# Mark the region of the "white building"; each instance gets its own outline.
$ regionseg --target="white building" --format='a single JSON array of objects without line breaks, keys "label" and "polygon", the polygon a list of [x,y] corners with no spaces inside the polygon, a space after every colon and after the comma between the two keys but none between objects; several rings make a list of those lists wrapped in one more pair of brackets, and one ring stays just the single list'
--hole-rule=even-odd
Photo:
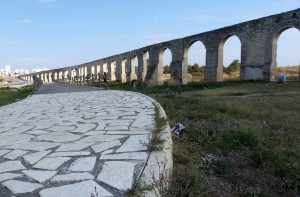
[{"label": "white building", "polygon": [[7,74],[11,73],[11,69],[10,65],[7,65],[3,68],[5,69]]},{"label": "white building", "polygon": [[10,65],[6,65],[5,67],[4,65],[4,69],[0,69],[0,76],[8,76],[10,74],[11,70]]},{"label": "white building", "polygon": [[5,70],[4,69],[0,69],[0,76],[5,76],[6,74],[5,75]]}]

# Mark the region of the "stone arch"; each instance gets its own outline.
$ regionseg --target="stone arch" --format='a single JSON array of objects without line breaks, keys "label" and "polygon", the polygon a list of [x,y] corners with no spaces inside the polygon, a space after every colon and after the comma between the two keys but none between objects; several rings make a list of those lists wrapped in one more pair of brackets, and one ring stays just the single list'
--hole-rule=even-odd
[{"label": "stone arch", "polygon": [[141,72],[141,81],[144,82],[145,80],[145,78],[149,69],[149,67],[150,63],[149,65],[150,57],[150,51],[146,49],[147,50],[143,50],[142,55],[142,63],[141,68],[142,68],[140,72]]},{"label": "stone arch", "polygon": [[75,78],[77,75],[76,69],[72,68],[74,69],[71,69],[71,79],[74,80],[75,80]]},{"label": "stone arch", "polygon": [[95,74],[95,70],[96,71],[94,64],[92,67],[91,65],[91,73],[94,77]]},{"label": "stone arch", "polygon": [[[277,68],[277,61],[278,45],[278,41],[281,35],[286,31],[292,29],[297,29],[299,31],[298,33],[300,34],[300,27],[298,27],[294,25],[286,25],[276,30],[273,35],[272,44],[272,57],[271,70],[270,75],[271,81],[275,81],[276,72]],[[300,79],[300,76],[297,77]],[[300,73],[297,74],[300,75]],[[300,59],[298,60],[300,61]],[[300,62],[298,63],[300,64]]]},{"label": "stone arch", "polygon": [[[241,63],[242,57],[242,53],[241,55],[242,49],[242,40],[240,36],[236,34],[229,34],[221,39],[218,50],[218,70],[219,68],[222,72],[221,78],[223,82],[223,77],[224,71],[223,73],[224,59],[224,46],[228,40],[228,39],[232,38],[236,38],[239,40],[240,46],[240,50],[239,48],[240,53],[239,58],[240,63],[240,67],[241,69],[242,65],[242,61]],[[240,80],[240,74],[237,75],[239,76],[235,76],[235,79],[233,80]],[[240,69],[238,70],[238,74],[239,72],[240,73]]]},{"label": "stone arch", "polygon": [[116,74],[117,68],[116,60],[113,59],[111,62],[110,67],[110,79],[111,81],[115,81],[117,79],[116,76],[117,72]]},{"label": "stone arch", "polygon": [[[168,63],[164,61],[164,56],[166,51],[168,50],[170,52],[171,56],[169,64],[170,68],[170,70],[172,70],[171,62],[172,62],[173,55],[172,50],[168,47],[164,47],[160,49],[159,54],[159,59],[157,69],[159,81],[158,79],[159,84],[162,80],[162,82],[167,80],[164,76],[164,64]],[[169,72],[171,73],[171,71]]]},{"label": "stone arch", "polygon": [[130,75],[130,80],[137,80],[138,70],[139,65],[138,60],[138,56],[135,54],[133,54],[131,58]]},{"label": "stone arch", "polygon": [[[182,68],[183,66],[182,71],[182,75],[183,75],[182,77],[183,81],[187,82],[188,81],[183,79],[187,79],[188,71],[188,67],[189,63],[192,63],[190,62],[189,61],[189,56],[190,48],[196,43],[200,43],[200,45],[202,45],[205,51],[204,58],[204,65],[206,65],[206,48],[205,44],[202,40],[198,39],[193,39],[184,46],[184,52],[183,57],[184,55],[183,61]],[[201,66],[203,65],[198,65]]]},{"label": "stone arch", "polygon": [[63,72],[63,80],[65,80],[63,81],[68,80],[69,76],[69,72],[70,71],[66,70],[64,71]]},{"label": "stone arch", "polygon": [[96,69],[94,75],[96,80],[97,79],[98,79],[99,72],[100,74],[101,72],[101,65],[99,62],[96,66]]},{"label": "stone arch", "polygon": [[124,82],[128,81],[128,73],[129,71],[127,67],[127,61],[128,61],[126,57],[123,57],[121,61],[121,65],[119,73],[118,80],[122,81],[120,82]]},{"label": "stone arch", "polygon": [[52,73],[50,71],[48,74],[48,79],[49,83],[51,83],[53,78]]},{"label": "stone arch", "polygon": [[108,73],[108,63],[106,62],[104,62],[103,65],[101,72],[101,74],[104,74],[104,72]]},{"label": "stone arch", "polygon": [[43,73],[40,73],[40,77],[39,78],[44,82],[45,82],[44,75]]}]

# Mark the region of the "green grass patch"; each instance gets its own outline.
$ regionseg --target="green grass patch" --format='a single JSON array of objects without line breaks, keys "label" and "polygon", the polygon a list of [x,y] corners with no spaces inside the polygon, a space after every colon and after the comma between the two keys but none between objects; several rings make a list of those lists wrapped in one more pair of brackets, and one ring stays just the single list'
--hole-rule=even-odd
[{"label": "green grass patch", "polygon": [[[299,154],[300,130],[300,82],[289,82],[284,84],[257,82],[237,82],[215,83],[206,84],[193,82],[186,85],[177,86],[165,85],[153,87],[148,87],[138,84],[137,91],[151,96],[161,104],[166,112],[171,127],[178,121],[187,127],[180,139],[174,137],[174,163],[175,169],[170,194],[174,196],[294,196],[300,196],[300,158]],[[131,90],[131,84],[119,85],[116,89]]]},{"label": "green grass patch", "polygon": [[3,106],[17,101],[26,98],[32,91],[32,87],[30,84],[29,86],[25,86],[21,89],[11,88],[8,87],[0,88],[0,106]]}]

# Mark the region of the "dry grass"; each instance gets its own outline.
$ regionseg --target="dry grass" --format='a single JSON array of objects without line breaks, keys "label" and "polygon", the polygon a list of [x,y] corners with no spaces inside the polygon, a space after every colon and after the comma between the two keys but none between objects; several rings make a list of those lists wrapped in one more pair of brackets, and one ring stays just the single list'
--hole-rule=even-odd
[{"label": "dry grass", "polygon": [[153,97],[162,105],[166,112],[171,126],[178,122],[186,126],[186,130],[180,139],[174,137],[174,161],[175,167],[168,196],[300,196],[300,104],[300,82],[292,82],[284,84],[253,82],[234,82],[210,84],[193,83],[181,87],[180,96],[178,92],[179,87],[164,86],[148,88],[139,87],[140,91]]}]

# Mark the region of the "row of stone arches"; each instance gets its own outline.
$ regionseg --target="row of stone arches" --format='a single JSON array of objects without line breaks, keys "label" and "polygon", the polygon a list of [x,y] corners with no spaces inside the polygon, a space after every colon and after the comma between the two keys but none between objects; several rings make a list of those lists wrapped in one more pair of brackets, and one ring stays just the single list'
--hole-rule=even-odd
[{"label": "row of stone arches", "polygon": [[[294,46],[300,46],[300,33],[298,29],[293,27],[289,27],[281,30],[276,34],[273,40],[272,46],[273,58],[273,63],[277,68],[277,66],[282,67],[290,65],[300,66],[300,56],[298,50],[293,50],[293,47],[288,47],[292,49],[287,49],[287,46],[283,47],[277,44],[280,40],[281,37],[285,37],[285,35],[291,34],[295,35],[294,40]],[[234,74],[231,79],[224,72],[225,68],[229,66],[234,60],[238,60],[241,65],[241,55],[242,45],[241,41],[238,36],[234,35],[230,35],[222,39],[219,45],[219,66],[224,67],[222,75],[223,79],[236,80],[240,80],[240,66]],[[201,67],[205,67],[206,63],[206,48],[204,44],[199,40],[194,40],[185,47],[184,51],[184,55],[186,62],[183,66],[196,64]],[[164,48],[160,50],[159,58],[159,62],[158,66],[162,67],[169,66],[172,60],[172,51],[168,48]],[[291,56],[294,56],[292,63],[284,64],[282,52],[287,50],[291,51],[290,52]],[[197,50],[198,59],[196,61],[189,57],[192,48],[195,55],[195,51]],[[205,73],[203,73],[203,77],[196,78],[197,81],[204,81]],[[164,80],[168,79],[170,78],[166,78],[166,72],[161,72],[160,70],[160,75],[165,76]],[[298,78],[296,77],[294,78],[299,80],[299,70],[298,73]],[[231,59],[227,58],[226,60],[224,57],[230,57]],[[273,76],[278,77],[278,73]],[[299,58],[298,61],[295,58]],[[277,54],[282,55],[278,56]]]},{"label": "row of stone arches", "polygon": [[[218,36],[213,41],[205,35],[211,33],[201,34],[181,39],[150,46],[137,50],[81,65],[62,69],[59,71],[48,71],[53,74],[42,73],[42,78],[52,78],[52,80],[58,80],[73,76],[83,76],[92,75],[97,77],[98,73],[109,73],[108,79],[114,81],[128,82],[133,80],[137,80],[142,82],[150,80],[157,84],[161,84],[164,80],[174,79],[184,84],[190,71],[188,65],[192,65],[197,62],[201,70],[201,75],[199,79],[206,81],[223,81],[225,68],[230,63],[226,58],[227,52],[232,50],[227,49],[227,44],[233,40],[235,46],[228,47],[233,49],[234,56],[231,61],[235,59],[240,63],[235,77],[236,80],[243,79],[250,79],[273,80],[276,75],[277,61],[277,44],[280,39],[281,35],[290,30],[297,31],[298,37],[295,41],[295,45],[299,46],[300,36],[299,29],[288,25],[273,31],[276,33],[269,32],[262,40],[263,42],[254,43],[262,47],[253,46],[265,54],[261,55],[255,51],[250,51],[252,60],[257,57],[260,65],[257,67],[254,60],[253,67],[247,56],[251,48],[251,44],[241,32],[233,33],[214,33]],[[191,60],[192,49],[198,45],[199,50],[196,56],[201,60],[198,62]],[[252,72],[259,72],[258,78],[250,75],[246,76],[248,71],[244,68],[245,64]],[[290,54],[298,55],[299,51],[292,51]],[[169,68],[169,73],[166,73],[166,64]],[[295,65],[300,62],[294,62]],[[266,66],[262,62],[266,62]],[[169,74],[169,77],[164,75]]]}]

